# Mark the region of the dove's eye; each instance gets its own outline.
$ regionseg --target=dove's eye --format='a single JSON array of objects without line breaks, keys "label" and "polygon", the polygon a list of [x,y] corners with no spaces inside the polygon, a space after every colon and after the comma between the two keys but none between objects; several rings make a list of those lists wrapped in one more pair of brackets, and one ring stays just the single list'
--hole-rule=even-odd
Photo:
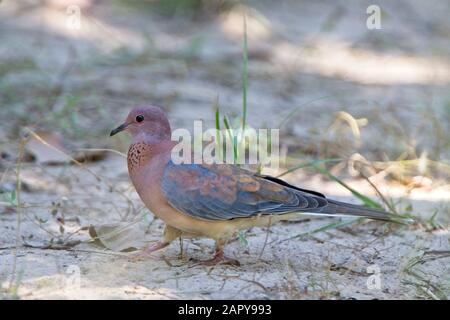
[{"label": "dove's eye", "polygon": [[140,122],[144,121],[144,116],[143,115],[140,115],[136,116],[136,122],[140,123]]}]

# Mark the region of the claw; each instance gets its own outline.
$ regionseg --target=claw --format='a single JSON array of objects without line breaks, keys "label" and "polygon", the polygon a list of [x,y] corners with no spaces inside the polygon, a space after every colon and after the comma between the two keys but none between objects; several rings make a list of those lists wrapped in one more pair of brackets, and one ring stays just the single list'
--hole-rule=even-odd
[{"label": "claw", "polygon": [[159,241],[150,245],[146,248],[130,255],[130,259],[133,261],[137,261],[142,260],[149,257],[151,253],[152,253],[164,248],[169,244]]},{"label": "claw", "polygon": [[220,264],[234,266],[240,266],[240,262],[238,260],[225,256],[223,250],[219,249],[218,251],[217,249],[213,258],[208,260],[198,262],[192,266],[192,267],[200,265],[207,266],[214,266]]}]

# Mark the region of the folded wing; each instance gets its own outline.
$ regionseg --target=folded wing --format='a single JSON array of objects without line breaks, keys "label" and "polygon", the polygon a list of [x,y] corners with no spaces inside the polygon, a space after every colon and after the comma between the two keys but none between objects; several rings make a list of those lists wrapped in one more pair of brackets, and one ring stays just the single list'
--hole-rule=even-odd
[{"label": "folded wing", "polygon": [[183,213],[199,218],[210,220],[227,220],[237,218],[246,218],[261,214],[281,214],[293,212],[318,212],[329,204],[324,196],[318,193],[308,193],[300,189],[281,184],[276,181],[271,181],[267,177],[261,176],[235,166],[224,164],[205,165],[195,164],[186,164],[176,165],[169,161],[161,181],[162,190],[171,205]]}]

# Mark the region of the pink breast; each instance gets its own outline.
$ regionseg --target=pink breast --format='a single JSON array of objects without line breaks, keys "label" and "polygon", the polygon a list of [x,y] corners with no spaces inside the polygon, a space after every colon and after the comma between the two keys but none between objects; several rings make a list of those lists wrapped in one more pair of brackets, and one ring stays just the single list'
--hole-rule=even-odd
[{"label": "pink breast", "polygon": [[127,159],[128,161],[128,168],[130,173],[135,171],[141,166],[145,164],[147,160],[151,157],[151,148],[148,144],[141,142],[139,142],[131,145],[129,150]]}]

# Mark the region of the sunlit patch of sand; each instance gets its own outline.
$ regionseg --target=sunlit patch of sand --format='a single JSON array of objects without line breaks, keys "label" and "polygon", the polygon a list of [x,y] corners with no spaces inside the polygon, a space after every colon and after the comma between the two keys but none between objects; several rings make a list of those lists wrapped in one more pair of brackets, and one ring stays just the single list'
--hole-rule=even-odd
[{"label": "sunlit patch of sand", "polygon": [[317,73],[329,77],[337,77],[366,84],[427,84],[431,83],[442,84],[450,82],[450,65],[446,62],[430,57],[425,58],[410,56],[403,54],[394,54],[378,53],[364,49],[351,47],[351,43],[323,38],[318,38],[304,46],[300,47],[287,43],[280,43],[273,48],[273,60],[280,63],[311,73]]}]

